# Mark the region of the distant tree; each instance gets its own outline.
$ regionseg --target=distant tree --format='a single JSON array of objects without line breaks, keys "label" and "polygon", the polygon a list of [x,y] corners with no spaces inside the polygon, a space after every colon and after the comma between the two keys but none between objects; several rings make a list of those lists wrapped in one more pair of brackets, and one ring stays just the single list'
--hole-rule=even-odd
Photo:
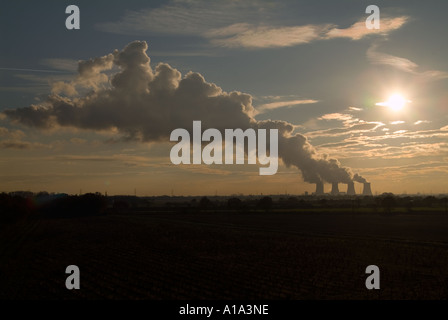
[{"label": "distant tree", "polygon": [[31,213],[32,209],[30,206],[30,202],[25,198],[21,196],[13,195],[9,195],[5,193],[0,193],[0,222],[13,222],[18,220],[27,216]]},{"label": "distant tree", "polygon": [[301,199],[296,206],[299,208],[311,208],[312,206],[312,204],[308,201],[303,200],[305,199]]},{"label": "distant tree", "polygon": [[391,213],[395,207],[396,205],[396,201],[395,196],[391,193],[386,193],[382,195],[381,201],[381,205],[385,213]]},{"label": "distant tree", "polygon": [[49,197],[49,193],[46,191],[40,191],[42,192],[38,192],[36,195],[37,198],[44,198]]},{"label": "distant tree", "polygon": [[319,203],[322,207],[326,207],[328,202],[327,199],[321,199],[320,198]]},{"label": "distant tree", "polygon": [[46,203],[42,205],[39,209],[41,213],[47,216],[58,217],[74,217],[95,215],[100,214],[104,212],[107,206],[107,202],[105,197],[97,195],[90,193],[88,193],[81,196],[65,196],[57,198]]},{"label": "distant tree", "polygon": [[204,196],[205,197],[202,197],[199,203],[199,207],[202,209],[207,209],[211,207],[212,205],[212,204],[211,200]]},{"label": "distant tree", "polygon": [[153,206],[154,204],[152,200],[150,200],[146,199],[145,201],[144,199],[144,206],[147,208],[149,208]]},{"label": "distant tree", "polygon": [[242,206],[242,201],[238,198],[233,197],[235,198],[230,198],[227,200],[227,204],[228,208],[233,209],[240,209]]},{"label": "distant tree", "polygon": [[113,209],[116,210],[125,210],[129,209],[130,206],[128,202],[124,200],[118,199],[113,201]]},{"label": "distant tree", "polygon": [[266,197],[261,198],[258,202],[257,206],[262,209],[266,211],[268,211],[272,208],[273,202],[272,198],[268,196],[264,196]]},{"label": "distant tree", "polygon": [[428,207],[433,207],[434,203],[436,203],[437,199],[433,196],[428,196],[423,199],[423,201],[425,206]]},{"label": "distant tree", "polygon": [[443,200],[445,211],[445,213],[448,213],[448,197],[445,197],[441,200]]},{"label": "distant tree", "polygon": [[413,200],[412,198],[408,196],[403,199],[404,207],[406,208],[407,212],[412,212],[413,204]]}]

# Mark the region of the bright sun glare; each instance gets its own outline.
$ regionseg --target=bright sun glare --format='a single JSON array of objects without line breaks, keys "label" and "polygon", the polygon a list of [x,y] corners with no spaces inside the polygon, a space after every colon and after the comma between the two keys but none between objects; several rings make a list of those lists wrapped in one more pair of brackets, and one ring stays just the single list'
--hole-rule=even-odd
[{"label": "bright sun glare", "polygon": [[402,95],[398,94],[394,94],[390,96],[387,101],[378,103],[376,103],[376,105],[389,107],[390,109],[394,111],[398,111],[402,109],[410,100],[405,99]]}]

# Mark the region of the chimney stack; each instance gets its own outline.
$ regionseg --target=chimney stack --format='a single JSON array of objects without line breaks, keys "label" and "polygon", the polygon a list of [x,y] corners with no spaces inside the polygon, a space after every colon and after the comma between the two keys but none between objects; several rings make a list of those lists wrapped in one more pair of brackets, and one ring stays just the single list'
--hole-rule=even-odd
[{"label": "chimney stack", "polygon": [[331,195],[339,195],[338,183],[337,182],[333,182],[332,185]]},{"label": "chimney stack", "polygon": [[324,182],[320,181],[316,183],[316,190],[315,195],[323,195],[324,193],[324,188],[323,183]]},{"label": "chimney stack", "polygon": [[346,194],[349,195],[356,195],[355,189],[354,187],[354,183],[355,182],[351,181],[347,184],[347,190]]},{"label": "chimney stack", "polygon": [[368,196],[372,196],[371,188],[371,184],[366,182],[367,183],[364,183],[363,193],[361,194]]}]

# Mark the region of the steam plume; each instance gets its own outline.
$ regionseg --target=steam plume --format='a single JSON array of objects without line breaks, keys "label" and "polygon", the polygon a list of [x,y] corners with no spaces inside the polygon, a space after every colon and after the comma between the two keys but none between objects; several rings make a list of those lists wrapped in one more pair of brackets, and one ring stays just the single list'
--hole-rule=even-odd
[{"label": "steam plume", "polygon": [[361,176],[356,173],[353,177],[353,181],[354,181],[361,183],[367,183],[367,180],[365,178]]},{"label": "steam plume", "polygon": [[[227,93],[215,84],[206,82],[200,73],[189,72],[183,78],[179,71],[164,63],[159,63],[153,71],[150,65],[150,59],[146,53],[148,46],[144,41],[134,41],[122,49],[101,57],[79,62],[77,78],[70,82],[56,82],[53,87],[53,94],[49,95],[45,102],[38,105],[3,111],[9,118],[21,124],[42,129],[65,126],[94,130],[118,130],[123,140],[152,141],[168,141],[171,131],[177,128],[191,128],[193,120],[201,120],[203,128],[216,128],[221,131],[227,128],[277,128],[279,132],[279,156],[287,166],[297,167],[301,172],[304,180],[311,183],[317,183],[323,181],[331,183],[347,183],[353,180],[361,182],[366,180],[356,174],[353,178],[350,168],[342,167],[338,160],[318,153],[303,134],[293,134],[294,128],[289,122],[272,120],[258,121],[253,118],[255,114],[251,95],[235,91]],[[111,76],[103,72],[118,66],[119,71]],[[88,89],[89,93],[79,96],[79,89]],[[67,96],[58,95],[63,91]]]}]

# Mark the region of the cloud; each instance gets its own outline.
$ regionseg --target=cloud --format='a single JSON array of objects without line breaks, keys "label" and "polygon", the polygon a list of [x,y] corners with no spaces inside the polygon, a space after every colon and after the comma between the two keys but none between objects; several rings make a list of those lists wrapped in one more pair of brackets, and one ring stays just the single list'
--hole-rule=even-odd
[{"label": "cloud", "polygon": [[81,161],[104,162],[111,162],[115,161],[126,162],[130,162],[142,164],[147,164],[152,161],[148,157],[138,156],[126,154],[114,154],[106,156],[90,155],[59,155],[55,157],[56,160],[73,161]]},{"label": "cloud", "polygon": [[348,146],[352,147],[356,145],[359,145],[359,142],[353,141],[342,141],[344,142],[327,143],[317,146],[320,148],[332,148],[339,147],[337,148],[344,147],[348,147]]},{"label": "cloud", "polygon": [[30,72],[47,73],[62,73],[62,71],[54,70],[49,70],[37,69],[19,68],[10,68],[2,67],[0,70],[13,71],[23,71]]},{"label": "cloud", "polygon": [[390,66],[401,71],[415,75],[421,78],[422,80],[431,81],[446,79],[448,78],[448,72],[441,71],[435,70],[431,70],[420,72],[418,71],[419,65],[412,61],[408,59],[391,55],[377,51],[378,45],[374,44],[367,50],[367,57],[371,63],[378,65],[383,65]]},{"label": "cloud", "polygon": [[403,26],[409,18],[404,16],[381,18],[381,29],[367,29],[364,18],[347,28],[341,28],[331,23],[299,25],[282,25],[284,22],[274,9],[277,5],[260,2],[244,1],[177,1],[160,7],[128,12],[117,22],[97,23],[96,28],[104,32],[128,35],[172,35],[195,36],[207,39],[212,45],[233,48],[249,48],[254,49],[280,47],[288,47],[307,43],[318,40],[325,40],[339,38],[349,38],[353,40],[359,40],[370,35],[385,35]]},{"label": "cloud", "polygon": [[50,148],[50,146],[39,143],[34,143],[25,141],[17,140],[2,140],[4,141],[0,141],[0,148],[3,149],[22,149],[41,148]]},{"label": "cloud", "polygon": [[326,114],[318,118],[318,120],[334,120],[345,121],[349,121],[353,120],[353,116],[349,114],[336,113],[332,113],[330,114]]},{"label": "cloud", "polygon": [[38,76],[34,74],[25,74],[19,73],[21,74],[14,74],[14,77],[24,80],[36,83],[37,84],[41,84],[39,85],[45,84],[47,87],[49,82],[47,77],[42,76]]},{"label": "cloud", "polygon": [[261,105],[257,107],[256,108],[256,109],[258,113],[262,113],[266,112],[270,110],[286,107],[291,107],[299,105],[308,104],[313,104],[319,102],[318,100],[308,99],[304,99],[300,100],[296,100],[284,101],[273,102]]},{"label": "cloud", "polygon": [[435,173],[439,174],[441,173],[445,174],[448,173],[448,165],[446,162],[434,161],[427,161],[419,163],[409,165],[389,166],[385,166],[366,169],[370,174],[375,175],[383,175],[387,177],[396,176],[403,178],[409,178],[412,176],[420,177],[424,176],[428,176],[428,174]]},{"label": "cloud", "polygon": [[31,148],[32,144],[28,142],[19,141],[15,140],[8,140],[4,141],[0,141],[0,148],[5,149],[27,149]]},{"label": "cloud", "polygon": [[22,131],[20,130],[9,130],[9,129],[4,127],[0,127],[0,137],[3,137],[11,139],[20,139],[24,137],[25,135],[26,134]]},{"label": "cloud", "polygon": [[84,144],[88,141],[87,140],[79,138],[71,138],[70,141],[71,143],[76,144]]},{"label": "cloud", "polygon": [[370,61],[374,64],[384,65],[388,65],[400,70],[411,73],[413,73],[416,68],[418,68],[417,64],[407,59],[391,55],[376,51],[378,45],[372,45],[367,51],[367,56]]},{"label": "cloud", "polygon": [[266,25],[252,25],[245,23],[239,23],[206,32],[205,37],[209,39],[211,43],[219,46],[228,47],[262,48],[283,47],[293,46],[307,43],[318,40],[323,40],[339,38],[349,38],[353,40],[359,40],[365,37],[373,34],[386,35],[392,31],[398,29],[406,23],[408,17],[398,17],[394,18],[384,18],[381,20],[382,24],[380,29],[367,29],[364,20],[357,22],[348,28],[342,29],[336,27],[330,24],[293,26],[285,26],[281,27]]},{"label": "cloud", "polygon": [[[223,129],[222,123],[233,123],[238,127],[247,127],[255,121],[251,117],[254,111],[251,96],[238,92],[225,93],[215,84],[207,83],[201,74],[190,72],[183,79],[180,72],[166,64],[160,63],[153,71],[149,64],[150,60],[146,54],[147,46],[145,42],[136,41],[131,43],[124,49],[102,57],[80,62],[76,79],[71,83],[75,86],[81,85],[94,90],[79,98],[70,98],[52,94],[43,103],[24,108],[4,111],[10,118],[31,127],[46,128],[69,126],[79,128],[97,130],[116,130],[129,140],[152,141],[167,138],[174,128],[190,128],[194,119],[202,119],[203,125]],[[121,69],[110,77],[103,72],[114,66]],[[111,86],[102,88],[98,86],[99,82],[111,83]]]},{"label": "cloud", "polygon": [[317,118],[319,120],[329,121],[334,120],[343,122],[344,126],[348,127],[355,123],[359,122],[359,120],[358,118],[354,118],[351,114],[341,113],[329,113],[331,114],[326,114],[322,116]]},{"label": "cloud", "polygon": [[71,59],[51,58],[47,58],[49,59],[43,59],[41,62],[42,65],[58,70],[62,71],[75,72],[77,71],[78,61]]},{"label": "cloud", "polygon": [[378,128],[384,126],[384,124],[380,122],[359,122],[359,123],[341,128],[336,128],[307,132],[307,136],[311,138],[324,137],[335,137],[347,135],[351,135],[357,133],[373,132]]},{"label": "cloud", "polygon": [[257,20],[261,19],[263,8],[260,3],[255,3],[243,1],[177,1],[177,2],[164,5],[157,8],[144,9],[139,11],[127,11],[125,15],[117,22],[98,23],[96,27],[99,31],[128,35],[146,35],[150,34],[169,35],[186,35],[193,36],[202,35],[207,30],[228,26],[237,21]]},{"label": "cloud", "polygon": [[323,33],[330,27],[326,25],[321,26],[315,25],[311,25],[284,27],[257,26],[246,24],[236,24],[220,29],[213,30],[205,34],[212,44],[224,47],[264,48],[281,47],[288,47],[311,42],[323,38]]},{"label": "cloud", "polygon": [[420,144],[410,145],[392,146],[369,150],[369,156],[373,158],[375,157],[381,159],[395,159],[399,160],[408,159],[413,159],[433,157],[439,157],[445,155],[448,148],[448,144],[444,143],[422,143]]},{"label": "cloud", "polygon": [[77,67],[78,74],[75,80],[69,82],[63,81],[57,81],[52,84],[52,93],[56,94],[63,93],[69,96],[73,96],[78,95],[77,87],[89,88],[94,90],[98,90],[104,86],[101,86],[109,81],[108,76],[102,72],[104,71],[112,69],[114,57],[115,52],[105,56],[78,62]]},{"label": "cloud", "polygon": [[325,36],[326,39],[341,38],[349,38],[353,40],[359,40],[367,36],[374,34],[386,35],[392,31],[401,28],[407,21],[409,17],[403,16],[399,17],[389,18],[381,18],[380,29],[367,29],[365,19],[359,21],[355,23],[351,26],[345,29],[335,28],[331,29]]},{"label": "cloud", "polygon": [[[323,152],[329,152],[340,158],[347,159],[354,159],[358,162],[361,159],[370,159],[376,161],[381,161],[384,159],[415,159],[424,157],[435,158],[446,155],[448,148],[448,144],[445,142],[448,136],[447,129],[443,127],[437,130],[429,130],[417,131],[399,130],[392,133],[386,134],[371,131],[348,135],[342,140],[332,143],[326,143],[318,146],[319,150]],[[314,139],[320,137],[319,135],[315,136],[316,132],[311,132],[306,135]],[[344,136],[333,133],[326,136],[333,137]]]},{"label": "cloud", "polygon": [[[102,57],[78,62],[78,76],[71,83],[74,87],[81,86],[91,88],[81,97],[63,97],[53,93],[42,103],[21,108],[3,111],[13,122],[40,129],[71,127],[97,131],[106,130],[118,132],[123,141],[132,141],[151,142],[168,141],[171,133],[174,129],[181,128],[191,129],[193,120],[202,120],[202,128],[215,128],[221,131],[228,128],[255,128],[279,130],[279,155],[286,165],[298,167],[306,181],[314,183],[323,180],[330,182],[345,182],[350,181],[352,174],[349,168],[343,167],[338,160],[317,152],[304,135],[293,134],[294,126],[288,122],[271,120],[259,121],[254,119],[255,110],[252,104],[252,96],[241,92],[225,92],[215,84],[206,82],[202,74],[191,72],[182,77],[179,71],[164,63],[159,63],[153,70],[150,65],[150,59],[146,53],[148,47],[146,42],[134,41],[121,50],[116,50]],[[108,75],[104,72],[117,68],[117,73]],[[110,85],[99,86],[103,82]]]}]

